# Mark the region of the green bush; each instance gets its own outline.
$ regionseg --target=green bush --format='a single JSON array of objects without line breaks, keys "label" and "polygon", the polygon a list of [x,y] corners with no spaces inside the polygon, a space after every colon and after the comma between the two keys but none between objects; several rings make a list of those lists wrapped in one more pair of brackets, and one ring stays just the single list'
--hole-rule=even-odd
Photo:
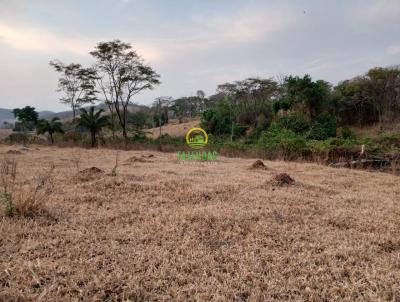
[{"label": "green bush", "polygon": [[400,133],[396,132],[384,132],[376,139],[377,143],[378,143],[390,148],[400,148]]},{"label": "green bush", "polygon": [[29,134],[22,133],[18,133],[17,131],[17,133],[13,133],[9,135],[5,140],[11,143],[16,143],[20,144],[21,143],[25,144],[29,142]]},{"label": "green bush", "polygon": [[306,141],[303,137],[290,130],[280,128],[275,126],[271,126],[269,130],[262,133],[258,141],[258,146],[265,148],[270,151],[277,151],[282,152],[285,154],[296,153],[300,153],[306,150],[307,146]]},{"label": "green bush", "polygon": [[282,99],[274,101],[272,105],[273,111],[275,114],[278,113],[279,110],[283,110],[286,111],[290,109],[292,105],[292,104],[291,100],[285,99]]},{"label": "green bush", "polygon": [[202,113],[201,118],[201,127],[209,133],[216,135],[222,135],[231,133],[231,110],[228,102],[229,101],[225,100],[220,102],[214,107],[206,110]]},{"label": "green bush", "polygon": [[341,137],[344,139],[352,139],[356,136],[354,134],[349,127],[343,127],[341,131]]},{"label": "green bush", "polygon": [[174,137],[167,134],[162,134],[161,136],[153,140],[156,143],[166,144],[175,145],[181,145],[186,144],[185,138],[181,137]]},{"label": "green bush", "polygon": [[326,112],[317,116],[309,132],[307,137],[308,139],[319,140],[325,140],[331,137],[336,137],[337,123],[337,121],[335,117],[330,114]]},{"label": "green bush", "polygon": [[302,134],[309,130],[310,129],[310,125],[309,123],[302,114],[297,113],[291,115],[283,116],[277,119],[275,123],[277,127],[284,128],[288,130],[290,130],[298,134]]}]

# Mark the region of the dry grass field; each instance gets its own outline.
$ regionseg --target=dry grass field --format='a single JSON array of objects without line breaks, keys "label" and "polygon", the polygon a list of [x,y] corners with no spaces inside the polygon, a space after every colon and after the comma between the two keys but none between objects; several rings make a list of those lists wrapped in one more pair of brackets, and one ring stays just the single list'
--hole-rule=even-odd
[{"label": "dry grass field", "polygon": [[0,129],[0,140],[5,138],[10,135],[13,131],[10,129]]},{"label": "dry grass field", "polygon": [[[179,124],[177,120],[170,120],[170,122],[162,127],[162,134],[167,134],[173,137],[184,137],[190,128],[199,127],[200,123],[199,119],[193,119]],[[159,135],[159,128],[152,128],[145,130],[148,132],[148,136],[153,138],[157,138]]]},{"label": "dry grass field", "polygon": [[[28,183],[40,171],[54,164],[53,192],[46,204],[47,213],[28,218],[0,216],[0,301],[400,301],[400,178],[389,174],[331,168],[312,164],[264,161],[266,168],[250,169],[254,159],[221,158],[217,163],[179,164],[174,154],[140,151],[120,151],[116,176],[112,176],[116,155],[116,150],[36,147],[15,155],[5,153],[12,147],[2,145],[0,149],[0,156],[15,156],[18,166],[17,183]],[[276,173],[287,172],[295,181],[293,185],[279,186],[272,180]],[[95,166],[102,170],[90,169],[83,173],[78,172]]]}]

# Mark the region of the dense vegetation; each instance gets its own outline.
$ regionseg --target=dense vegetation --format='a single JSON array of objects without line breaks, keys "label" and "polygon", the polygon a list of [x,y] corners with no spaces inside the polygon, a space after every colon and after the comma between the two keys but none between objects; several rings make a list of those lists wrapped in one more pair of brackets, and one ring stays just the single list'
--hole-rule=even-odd
[{"label": "dense vegetation", "polygon": [[371,152],[383,152],[399,150],[400,144],[398,133],[387,132],[383,131],[382,136],[375,141],[364,137],[356,137],[349,127],[365,127],[378,124],[382,129],[390,128],[400,121],[400,68],[396,67],[370,69],[365,75],[341,82],[335,87],[322,80],[313,80],[308,74],[302,77],[294,76],[287,76],[279,83],[271,79],[250,78],[243,81],[228,83],[218,86],[218,93],[221,100],[209,107],[201,113],[201,125],[210,133],[231,142],[236,141],[236,145],[245,144],[254,144],[262,148],[273,151],[280,151],[284,154],[303,153],[318,151],[328,151],[338,146],[350,147],[356,145],[366,145]]}]

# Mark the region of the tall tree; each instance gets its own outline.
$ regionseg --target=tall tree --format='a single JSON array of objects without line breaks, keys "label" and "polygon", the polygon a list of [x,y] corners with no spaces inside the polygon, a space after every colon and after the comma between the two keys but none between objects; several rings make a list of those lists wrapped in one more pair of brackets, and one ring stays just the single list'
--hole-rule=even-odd
[{"label": "tall tree", "polygon": [[100,42],[90,54],[97,60],[96,68],[104,86],[109,97],[105,99],[113,102],[116,113],[126,142],[127,142],[127,123],[128,107],[131,103],[134,96],[145,90],[154,88],[154,86],[160,84],[159,75],[149,66],[144,64],[140,56],[133,50],[131,45],[117,40],[106,42]]},{"label": "tall tree", "polygon": [[53,138],[54,133],[64,133],[63,129],[62,128],[62,124],[59,119],[58,117],[54,117],[51,121],[49,121],[45,119],[40,119],[37,124],[37,134],[43,134],[48,133],[51,144],[55,143],[54,142],[54,136]]},{"label": "tall tree", "polygon": [[[161,136],[162,126],[164,123],[168,123],[168,113],[169,107],[172,101],[172,97],[164,96],[155,99],[153,106],[155,110],[157,119],[158,119],[159,133],[159,137],[161,138]],[[160,138],[160,143],[161,141],[162,140]]]},{"label": "tall tree", "polygon": [[196,92],[196,96],[198,100],[198,106],[197,110],[201,112],[202,111],[204,110],[205,104],[205,92],[203,90],[199,90]]},{"label": "tall tree", "polygon": [[171,107],[171,109],[176,118],[178,118],[179,123],[183,123],[183,119],[186,115],[188,111],[188,105],[187,98],[180,98],[178,99],[173,100]]},{"label": "tall tree", "polygon": [[60,98],[60,102],[71,107],[73,114],[73,120],[75,120],[77,110],[82,104],[93,103],[96,99],[95,83],[96,77],[96,73],[94,69],[90,68],[84,68],[79,64],[72,63],[67,65],[59,61],[51,61],[50,64],[60,75],[58,83],[58,91],[63,92],[64,96]]},{"label": "tall tree", "polygon": [[24,132],[29,129],[30,130],[34,129],[35,126],[38,120],[38,113],[36,112],[34,107],[28,106],[24,106],[26,107],[13,109],[13,112],[14,116],[18,121],[21,125]]},{"label": "tall tree", "polygon": [[363,90],[364,94],[374,105],[378,113],[379,119],[379,123],[390,122],[394,120],[400,111],[400,67],[393,67],[383,68],[377,67],[369,70],[366,75]]},{"label": "tall tree", "polygon": [[322,80],[313,81],[309,75],[305,75],[305,76],[301,78],[297,76],[290,76],[285,79],[285,91],[289,100],[291,104],[305,107],[304,108],[305,112],[311,120],[315,118],[322,111],[328,100],[331,88],[329,83]]},{"label": "tall tree", "polygon": [[102,76],[99,74],[99,70],[95,69],[96,71],[96,81],[97,85],[100,90],[102,97],[102,102],[105,104],[109,111],[110,115],[110,127],[112,132],[112,136],[115,137],[116,120],[115,122],[115,120],[116,116],[114,103],[115,101],[113,88],[110,86],[110,82],[106,81],[104,81]]},{"label": "tall tree", "polygon": [[249,78],[242,81],[238,81],[231,83],[226,83],[218,86],[218,92],[225,96],[225,100],[230,103],[231,127],[231,140],[234,136],[234,130],[238,124],[251,125],[251,127],[256,128],[259,115],[263,114],[264,118],[271,116],[271,105],[277,96],[279,91],[279,87],[277,83],[271,79]]},{"label": "tall tree", "polygon": [[94,106],[90,107],[88,112],[84,107],[80,109],[81,114],[78,123],[78,125],[83,127],[89,130],[91,134],[91,145],[92,147],[96,146],[97,142],[97,135],[101,130],[103,128],[110,124],[107,116],[101,115],[104,111],[103,109],[99,109],[99,110],[95,112]]}]

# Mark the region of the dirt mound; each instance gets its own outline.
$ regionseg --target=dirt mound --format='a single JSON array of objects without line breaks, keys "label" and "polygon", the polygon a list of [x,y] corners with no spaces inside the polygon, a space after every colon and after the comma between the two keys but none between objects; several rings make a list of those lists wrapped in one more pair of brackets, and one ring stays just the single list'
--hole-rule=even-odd
[{"label": "dirt mound", "polygon": [[[133,156],[129,158],[125,161],[125,165],[127,165],[138,162],[143,163],[150,162],[152,161],[146,160],[144,157],[146,156],[139,157]],[[145,157],[149,157],[151,156],[147,156]]]},{"label": "dirt mound", "polygon": [[5,153],[8,154],[22,154],[22,152],[18,150],[9,150]]},{"label": "dirt mound", "polygon": [[258,160],[256,161],[252,164],[250,168],[253,169],[267,169],[267,168],[263,162],[264,161]]},{"label": "dirt mound", "polygon": [[78,177],[77,179],[80,181],[90,181],[96,179],[105,174],[105,173],[103,170],[96,167],[90,167],[79,172]]},{"label": "dirt mound", "polygon": [[293,178],[286,173],[280,173],[276,175],[275,175],[271,181],[271,183],[275,186],[286,186],[293,185],[295,181]]},{"label": "dirt mound", "polygon": [[103,170],[96,167],[93,167],[85,169],[81,171],[80,170],[80,174],[91,174],[89,175],[98,174],[104,174],[104,171]]}]

